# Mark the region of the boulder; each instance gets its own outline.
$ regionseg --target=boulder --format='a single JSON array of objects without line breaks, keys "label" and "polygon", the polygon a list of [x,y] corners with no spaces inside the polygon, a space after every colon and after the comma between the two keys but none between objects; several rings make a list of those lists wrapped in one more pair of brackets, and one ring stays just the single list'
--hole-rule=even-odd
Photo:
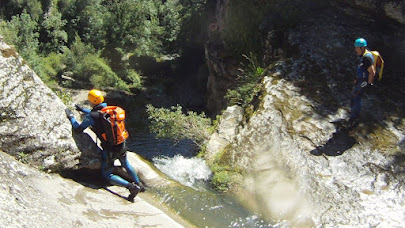
[{"label": "boulder", "polygon": [[217,132],[212,135],[209,140],[206,147],[205,159],[210,163],[214,161],[217,154],[222,152],[226,147],[236,140],[236,137],[239,132],[239,129],[243,120],[243,109],[239,106],[236,105],[228,107],[221,116],[220,122],[218,126]]},{"label": "boulder", "polygon": [[76,144],[72,136],[71,126],[65,114],[66,107],[63,103],[52,90],[48,88],[12,47],[6,44],[0,36],[0,82],[2,86],[0,90],[0,110],[1,114],[0,129],[0,149],[14,156],[23,158],[31,163],[46,169],[56,170],[59,169],[68,169],[77,167],[79,163],[87,164],[82,158],[87,156],[85,149],[82,155],[77,145],[90,145],[85,142]]}]

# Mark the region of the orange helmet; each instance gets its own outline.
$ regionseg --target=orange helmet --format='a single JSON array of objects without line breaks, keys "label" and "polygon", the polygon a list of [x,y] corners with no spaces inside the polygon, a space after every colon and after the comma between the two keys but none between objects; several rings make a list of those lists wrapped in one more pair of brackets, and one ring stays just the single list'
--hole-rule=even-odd
[{"label": "orange helmet", "polygon": [[94,89],[90,91],[88,95],[88,99],[92,104],[97,105],[103,102],[104,100],[104,98],[101,91]]}]

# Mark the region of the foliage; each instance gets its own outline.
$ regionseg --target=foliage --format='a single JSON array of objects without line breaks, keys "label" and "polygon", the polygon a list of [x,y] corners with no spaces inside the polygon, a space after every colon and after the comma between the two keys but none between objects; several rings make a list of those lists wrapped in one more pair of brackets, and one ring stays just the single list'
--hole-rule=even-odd
[{"label": "foliage", "polygon": [[178,36],[180,32],[182,20],[180,10],[181,12],[182,7],[177,1],[173,0],[169,0],[163,5],[158,8],[159,12],[160,24],[163,29],[161,33],[163,53],[171,52],[175,52],[177,48],[176,43]]},{"label": "foliage", "polygon": [[242,69],[239,69],[240,73],[237,78],[235,88],[227,91],[226,98],[228,99],[228,103],[232,105],[237,104],[241,105],[244,107],[249,104],[252,100],[254,96],[258,91],[258,81],[264,72],[263,68],[259,66],[258,60],[251,54],[252,57],[250,57],[243,55],[248,62],[245,64],[242,63]]},{"label": "foliage", "polygon": [[63,88],[61,89],[57,89],[53,91],[56,93],[56,94],[62,101],[65,105],[69,106],[73,103],[73,99],[70,93],[64,89]]},{"label": "foliage", "polygon": [[7,20],[11,19],[12,16],[19,15],[25,10],[34,20],[39,20],[40,16],[43,14],[42,5],[41,1],[37,0],[2,0],[0,6],[0,12],[2,15]]},{"label": "foliage", "polygon": [[129,90],[129,86],[113,72],[104,59],[100,58],[96,55],[87,55],[82,65],[81,70],[86,69],[82,73],[85,77],[89,78],[94,88],[99,88],[112,87],[117,88],[123,90]]},{"label": "foliage", "polygon": [[63,19],[69,22],[65,26],[65,30],[68,36],[68,45],[77,39],[76,36],[79,36],[84,42],[88,44],[92,44],[95,48],[100,49],[106,46],[106,26],[105,22],[108,16],[108,12],[106,8],[102,5],[100,0],[59,0],[58,5]]},{"label": "foliage", "polygon": [[63,60],[63,55],[59,53],[50,53],[48,56],[44,57],[40,57],[40,63],[35,70],[38,75],[40,76],[43,81],[49,85],[52,84],[56,84],[58,80],[58,76],[64,67]]},{"label": "foliage", "polygon": [[87,55],[89,55],[96,54],[96,50],[90,45],[89,44],[85,44],[79,36],[76,36],[75,42],[71,45],[70,49],[68,48],[64,50],[64,61],[68,69],[71,69],[71,71],[75,72],[79,71],[80,65],[84,60]]},{"label": "foliage", "polygon": [[130,70],[126,70],[124,76],[121,77],[124,81],[128,83],[129,88],[131,88],[143,90],[143,81],[142,77],[139,73],[132,69],[128,69]]},{"label": "foliage", "polygon": [[12,16],[12,19],[8,23],[4,21],[0,21],[0,33],[2,34],[6,41],[15,45],[17,49],[26,61],[33,63],[38,61],[37,57],[38,57],[39,44],[38,37],[39,39],[39,34],[37,30],[38,23],[34,20],[31,17],[25,10],[22,14],[16,16]]},{"label": "foliage", "polygon": [[182,111],[182,107],[178,105],[169,109],[163,108],[156,108],[151,105],[147,105],[147,112],[151,121],[150,131],[157,135],[157,137],[171,138],[176,140],[189,139],[193,141],[197,145],[200,147],[206,143],[210,136],[208,130],[211,125],[211,119],[207,118],[204,113],[200,114],[190,111],[185,114]]},{"label": "foliage", "polygon": [[45,15],[41,22],[42,32],[42,37],[40,38],[41,42],[42,50],[46,53],[54,52],[58,52],[62,51],[64,47],[67,42],[67,33],[62,29],[67,23],[67,21],[62,19],[62,15],[55,7],[51,7]]},{"label": "foliage", "polygon": [[[180,48],[186,43],[194,42],[194,37],[200,36],[201,28],[205,26],[203,22],[206,1],[202,0],[185,1],[181,0],[170,0],[164,1],[154,0],[30,0],[6,0],[0,6],[0,18],[5,19],[0,21],[0,32],[9,44],[13,44],[22,56],[45,82],[54,84],[61,81],[57,78],[67,72],[76,80],[81,82],[75,85],[110,86],[126,90],[142,88],[142,76],[131,67],[135,65],[126,63],[124,57],[131,56],[145,56],[157,58],[167,54],[175,54],[181,52]],[[116,59],[105,56],[101,57],[99,53],[114,49],[121,50],[121,58]]]},{"label": "foliage", "polygon": [[211,180],[211,182],[215,189],[219,191],[224,192],[229,188],[230,179],[231,179],[228,171],[224,170],[220,170],[222,171],[214,171],[214,174]]},{"label": "foliage", "polygon": [[202,34],[206,33],[205,29],[207,29],[207,25],[208,21],[206,13],[208,7],[205,0],[179,0],[181,6],[180,11],[180,30],[178,35],[178,39],[181,43],[181,46],[186,47],[194,45],[198,42],[205,42],[204,38],[205,38]]},{"label": "foliage", "polygon": [[29,158],[29,154],[22,152],[18,152],[16,155],[16,159],[20,162],[26,164],[28,164],[30,159]]}]

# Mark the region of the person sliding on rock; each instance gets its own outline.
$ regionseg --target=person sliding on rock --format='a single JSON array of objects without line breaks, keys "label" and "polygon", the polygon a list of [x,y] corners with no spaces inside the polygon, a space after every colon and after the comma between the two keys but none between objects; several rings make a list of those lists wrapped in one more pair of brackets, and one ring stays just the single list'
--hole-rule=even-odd
[{"label": "person sliding on rock", "polygon": [[[97,136],[101,143],[102,148],[101,152],[102,162],[101,168],[102,176],[111,184],[125,187],[130,190],[130,195],[128,196],[128,200],[133,202],[135,196],[140,192],[146,191],[143,185],[140,181],[133,167],[129,163],[127,158],[126,141],[124,140],[128,137],[128,133],[122,142],[114,143],[109,142],[105,137],[106,131],[103,125],[101,111],[109,107],[117,107],[115,106],[109,106],[105,103],[103,103],[104,99],[101,91],[93,89],[89,92],[88,97],[92,110],[84,108],[79,105],[75,105],[77,111],[80,111],[86,114],[81,124],[78,123],[75,118],[72,111],[70,109],[66,109],[66,114],[72,125],[75,132],[80,133],[90,125]],[[114,166],[114,161],[118,159],[133,181],[134,182],[129,182],[121,177],[112,173]]]},{"label": "person sliding on rock", "polygon": [[367,41],[363,38],[359,38],[355,40],[354,45],[356,54],[360,57],[359,62],[357,68],[357,72],[353,90],[351,94],[351,112],[350,117],[348,123],[348,127],[356,125],[358,121],[361,108],[361,96],[366,88],[372,85],[374,79],[375,73],[375,69],[373,63],[374,61],[372,53],[367,49]]}]

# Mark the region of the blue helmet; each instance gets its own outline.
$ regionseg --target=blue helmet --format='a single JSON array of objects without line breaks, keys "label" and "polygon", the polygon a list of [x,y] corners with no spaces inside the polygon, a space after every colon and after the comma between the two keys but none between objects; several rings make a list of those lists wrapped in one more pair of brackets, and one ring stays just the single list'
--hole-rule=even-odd
[{"label": "blue helmet", "polygon": [[354,46],[357,47],[366,47],[367,45],[367,41],[363,38],[359,38],[355,40]]}]

